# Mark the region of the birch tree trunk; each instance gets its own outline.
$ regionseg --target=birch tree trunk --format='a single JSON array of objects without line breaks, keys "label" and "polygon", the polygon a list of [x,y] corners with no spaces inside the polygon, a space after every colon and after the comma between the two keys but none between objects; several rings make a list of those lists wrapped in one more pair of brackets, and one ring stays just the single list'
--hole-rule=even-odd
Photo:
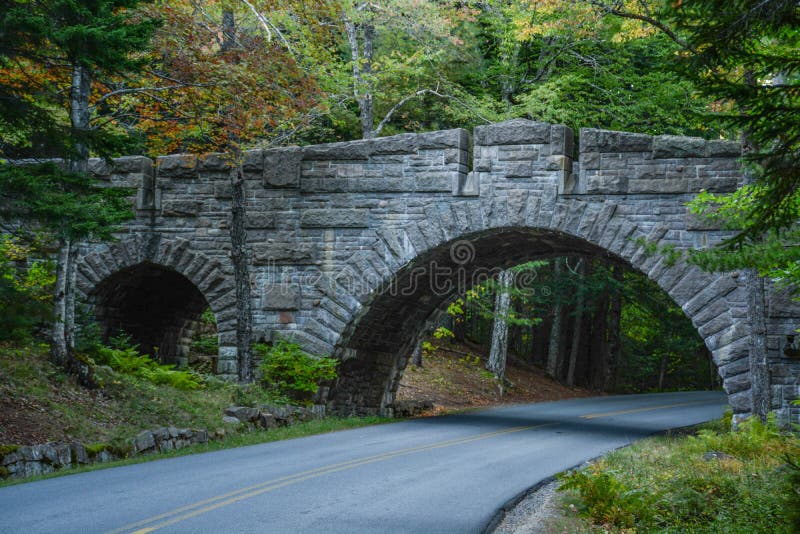
[{"label": "birch tree trunk", "polygon": [[[555,379],[557,378],[558,363],[561,350],[561,338],[560,340],[562,325],[562,304],[559,297],[557,297],[554,304],[553,311],[553,320],[550,330],[546,371],[547,375]],[[556,258],[554,261],[554,280],[558,280],[562,272],[562,258]]]},{"label": "birch tree trunk", "polygon": [[252,320],[250,281],[246,244],[247,237],[246,230],[246,209],[245,182],[241,162],[241,156],[236,154],[236,171],[231,173],[232,198],[231,248],[231,256],[234,269],[234,276],[236,303],[236,328],[238,371],[238,379],[242,382],[252,382],[252,363],[251,354]]},{"label": "birch tree trunk", "polygon": [[[71,349],[74,345],[75,269],[74,263],[78,245],[69,235],[61,236],[57,259],[54,295],[54,322],[51,338],[51,359],[58,365],[68,368],[72,366],[72,358]],[[88,171],[89,148],[85,138],[90,128],[90,114],[89,103],[91,87],[91,72],[84,66],[77,64],[72,69],[71,85],[69,98],[70,110],[70,119],[74,141],[74,152],[69,159],[67,164],[69,172],[84,173]]]},{"label": "birch tree trunk", "polygon": [[584,313],[583,308],[583,278],[584,268],[583,259],[578,259],[577,273],[580,278],[579,285],[576,297],[576,313],[567,370],[566,379],[566,384],[571,387],[575,382],[575,371],[581,339],[582,327],[582,322]]},{"label": "birch tree trunk", "polygon": [[53,299],[54,303],[54,310],[53,325],[51,336],[50,356],[53,363],[59,366],[65,366],[68,356],[68,348],[66,332],[66,313],[67,299],[66,295],[67,289],[68,272],[70,244],[69,239],[65,238],[61,243],[59,249],[56,266],[56,276]]},{"label": "birch tree trunk", "polygon": [[75,347],[75,338],[76,334],[75,329],[76,295],[76,277],[77,273],[76,262],[78,254],[78,246],[77,242],[73,241],[69,243],[69,253],[66,272],[65,311],[64,319],[65,337],[65,341],[69,352],[72,352]]},{"label": "birch tree trunk", "polygon": [[493,327],[490,354],[487,364],[487,369],[492,372],[500,382],[502,391],[502,384],[504,380],[507,355],[508,335],[508,325],[507,320],[510,304],[510,291],[513,275],[512,270],[503,270],[498,277],[498,290],[495,298]]},{"label": "birch tree trunk", "polygon": [[[363,139],[375,138],[374,125],[374,111],[373,94],[374,90],[372,77],[373,67],[375,28],[371,23],[355,23],[345,18],[345,29],[351,54],[354,97],[359,105],[359,115]],[[363,54],[359,42],[359,33],[363,33]]]},{"label": "birch tree trunk", "polygon": [[610,298],[610,306],[608,318],[607,359],[605,370],[605,374],[603,386],[603,390],[606,391],[613,389],[616,379],[616,370],[620,358],[621,348],[621,334],[620,327],[622,307],[622,302],[619,288],[621,287],[624,274],[621,267],[616,265],[612,267],[613,277],[617,283],[614,292]]}]

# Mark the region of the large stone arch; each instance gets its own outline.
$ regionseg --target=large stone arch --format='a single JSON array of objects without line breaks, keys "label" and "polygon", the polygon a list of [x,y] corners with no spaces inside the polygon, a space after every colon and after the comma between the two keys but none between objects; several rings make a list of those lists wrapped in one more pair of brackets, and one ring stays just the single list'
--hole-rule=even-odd
[{"label": "large stone arch", "polygon": [[[77,289],[82,299],[95,309],[103,304],[102,300],[110,298],[124,299],[125,295],[113,295],[114,292],[130,294],[134,291],[169,290],[182,301],[169,310],[182,315],[168,321],[163,327],[174,329],[174,335],[180,337],[182,331],[208,304],[217,322],[219,345],[218,374],[236,376],[235,325],[235,295],[232,278],[217,261],[200,252],[193,249],[190,241],[182,238],[162,239],[157,235],[132,234],[112,243],[96,246],[84,251],[77,269]],[[148,287],[147,281],[162,279],[161,287]],[[153,300],[141,299],[139,305],[148,305]]]},{"label": "large stone arch", "polygon": [[[322,280],[319,287],[327,294],[320,306],[326,328],[315,328],[315,332],[327,332],[327,336],[319,335],[342,361],[339,378],[326,395],[331,410],[349,413],[390,413],[394,395],[412,343],[413,331],[448,298],[430,290],[432,264],[455,273],[466,268],[468,276],[477,269],[511,266],[536,257],[578,252],[600,254],[645,274],[669,294],[691,320],[712,353],[735,413],[749,411],[748,332],[744,309],[745,298],[735,273],[705,273],[681,258],[675,260],[656,253],[647,244],[669,244],[676,231],[664,225],[634,222],[614,201],[562,197],[548,207],[538,194],[519,191],[504,197],[495,197],[490,204],[473,199],[427,208],[425,220],[394,229],[385,227],[378,230],[374,246],[356,251],[336,277]],[[458,245],[475,254],[470,263],[459,263]],[[398,293],[413,283],[421,286],[405,295]]]}]

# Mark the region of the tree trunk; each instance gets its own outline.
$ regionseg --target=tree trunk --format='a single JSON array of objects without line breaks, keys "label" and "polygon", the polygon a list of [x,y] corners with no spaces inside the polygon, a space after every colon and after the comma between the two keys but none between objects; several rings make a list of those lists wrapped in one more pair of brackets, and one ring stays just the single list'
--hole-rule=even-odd
[{"label": "tree trunk", "polygon": [[68,346],[66,332],[66,317],[68,274],[70,243],[69,239],[67,238],[62,241],[59,249],[56,266],[56,277],[53,296],[54,308],[53,326],[51,336],[50,356],[53,363],[59,366],[64,366],[68,358]]},{"label": "tree trunk", "polygon": [[[77,253],[77,243],[69,236],[63,236],[61,240],[56,269],[56,281],[54,291],[54,322],[51,339],[51,357],[54,363],[78,375],[79,382],[88,386],[91,382],[88,365],[75,359],[72,349],[74,345],[75,289],[75,257]],[[71,86],[69,99],[71,128],[74,141],[74,151],[68,159],[67,167],[70,172],[85,174],[88,170],[89,149],[87,138],[90,128],[90,111],[89,104],[91,89],[91,73],[86,67],[76,64],[72,70]]]},{"label": "tree trunk", "polygon": [[[747,298],[747,316],[750,329],[748,357],[751,380],[751,391],[752,413],[765,421],[771,406],[770,380],[767,356],[767,341],[765,294],[764,280],[754,268],[743,269],[743,276]],[[742,136],[742,153],[757,151],[759,147],[750,138],[749,134],[746,130]],[[756,87],[758,83],[752,69],[748,69],[744,72],[745,83],[751,87]],[[755,181],[751,172],[744,172],[744,183],[750,185]]]},{"label": "tree trunk", "polygon": [[72,241],[69,246],[69,250],[66,273],[66,281],[64,327],[65,342],[70,352],[75,348],[75,319],[76,297],[76,283],[77,269],[76,262],[78,254],[78,246],[76,242]]},{"label": "tree trunk", "polygon": [[566,378],[566,384],[571,387],[575,385],[575,371],[581,339],[583,314],[583,292],[584,290],[583,285],[584,281],[583,278],[584,268],[583,259],[578,259],[577,272],[580,279],[576,296],[576,305],[575,318],[567,371]]},{"label": "tree trunk", "polygon": [[234,271],[234,276],[236,303],[236,336],[237,342],[238,376],[240,382],[252,382],[252,371],[251,348],[252,326],[251,296],[249,270],[246,248],[247,237],[245,224],[246,214],[245,182],[241,162],[241,157],[237,154],[235,172],[231,173],[232,196],[231,255]]},{"label": "tree trunk", "polygon": [[70,117],[73,137],[75,141],[74,148],[74,154],[70,157],[68,168],[70,172],[80,173],[87,172],[88,168],[89,150],[87,136],[90,130],[90,113],[91,73],[87,68],[81,65],[73,65],[72,78],[70,97]]},{"label": "tree trunk", "polygon": [[225,52],[235,47],[236,40],[235,35],[236,31],[235,26],[235,19],[233,11],[229,10],[223,10],[222,15],[222,36],[221,51]]},{"label": "tree trunk", "polygon": [[659,369],[658,386],[658,390],[661,391],[663,390],[668,360],[668,355],[665,351],[660,360]]},{"label": "tree trunk", "polygon": [[412,354],[411,358],[413,365],[419,368],[423,368],[423,363],[422,344],[423,336],[419,335],[416,340]]},{"label": "tree trunk", "polygon": [[[345,19],[345,28],[351,53],[354,95],[359,107],[359,115],[363,139],[375,138],[374,126],[373,82],[371,78],[373,70],[373,63],[375,30],[373,25],[368,23],[355,23]],[[359,32],[363,33],[363,55],[360,49],[358,40]]]},{"label": "tree trunk", "polygon": [[608,316],[608,321],[607,352],[608,358],[605,367],[605,374],[603,388],[604,392],[612,390],[616,381],[616,368],[620,359],[621,347],[621,335],[620,326],[622,307],[622,302],[620,289],[623,282],[624,273],[621,267],[616,265],[612,267],[614,279],[617,283],[614,286],[614,291],[610,298],[610,308]]},{"label": "tree trunk", "polygon": [[[557,379],[558,363],[561,350],[562,312],[562,304],[560,296],[554,296],[555,298],[553,309],[553,320],[550,330],[546,371],[547,375],[554,379]],[[562,271],[562,258],[556,258],[554,261],[554,279],[557,283]]]},{"label": "tree trunk", "polygon": [[602,390],[605,383],[606,366],[608,361],[607,326],[608,312],[608,294],[606,290],[600,298],[598,305],[594,312],[594,320],[592,326],[592,341],[590,351],[591,386],[595,389]]},{"label": "tree trunk", "polygon": [[770,381],[767,355],[764,280],[755,269],[745,269],[743,273],[748,300],[747,313],[750,326],[749,351],[749,366],[751,377],[751,393],[753,414],[765,421],[771,406]]},{"label": "tree trunk", "polygon": [[502,385],[504,378],[507,354],[508,332],[508,325],[507,320],[510,304],[510,291],[513,275],[512,271],[508,270],[503,270],[498,277],[498,290],[495,298],[494,317],[491,346],[487,369],[492,372],[500,382],[502,391]]}]

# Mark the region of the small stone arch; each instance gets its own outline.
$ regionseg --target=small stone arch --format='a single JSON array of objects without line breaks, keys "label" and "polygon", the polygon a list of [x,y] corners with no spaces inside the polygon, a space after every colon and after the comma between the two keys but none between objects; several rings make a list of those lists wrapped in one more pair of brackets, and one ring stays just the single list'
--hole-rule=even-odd
[{"label": "small stone arch", "polygon": [[425,219],[399,228],[380,227],[373,247],[357,250],[336,277],[323,279],[319,286],[326,296],[321,306],[331,318],[314,328],[315,338],[341,359],[340,376],[327,394],[327,401],[332,411],[361,414],[378,413],[389,414],[412,340],[411,333],[447,298],[419,287],[404,295],[397,293],[410,284],[430,284],[430,265],[454,272],[465,265],[454,258],[456,245],[473,246],[472,269],[510,266],[543,256],[580,252],[604,257],[639,271],[658,284],[683,309],[711,351],[735,412],[749,411],[748,330],[744,309],[745,295],[734,274],[704,272],[681,257],[674,259],[653,252],[648,243],[664,245],[679,241],[674,230],[662,224],[633,222],[615,202],[606,199],[595,201],[562,197],[548,206],[539,194],[520,191],[504,196],[496,196],[488,203],[475,199],[428,207]]},{"label": "small stone arch", "polygon": [[[156,236],[133,234],[113,243],[96,246],[84,251],[78,264],[76,282],[80,297],[88,303],[101,321],[115,315],[103,305],[119,306],[127,299],[134,299],[133,307],[159,306],[158,300],[136,292],[166,291],[183,302],[167,304],[165,310],[153,310],[153,320],[165,319],[163,338],[177,347],[167,347],[172,356],[194,320],[208,306],[214,314],[217,324],[219,344],[217,372],[224,375],[236,375],[235,328],[235,296],[232,278],[217,261],[192,248],[190,241],[182,238],[163,240]],[[144,345],[152,345],[155,338],[144,336]],[[164,314],[173,314],[172,318],[160,317]]]}]

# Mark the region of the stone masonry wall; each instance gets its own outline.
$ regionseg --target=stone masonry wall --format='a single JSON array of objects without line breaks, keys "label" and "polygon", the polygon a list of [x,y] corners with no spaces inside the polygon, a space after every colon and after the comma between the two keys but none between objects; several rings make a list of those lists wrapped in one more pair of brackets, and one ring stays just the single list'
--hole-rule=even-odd
[{"label": "stone masonry wall", "polygon": [[[397,383],[405,366],[409,341],[421,325],[454,294],[434,288],[430,273],[417,275],[413,269],[431,261],[456,273],[473,275],[483,268],[507,266],[539,257],[577,251],[604,256],[642,271],[666,290],[690,317],[714,355],[736,414],[749,412],[749,383],[744,291],[736,273],[704,273],[680,260],[673,264],[661,255],[647,255],[642,239],[680,249],[712,245],[729,235],[692,218],[684,204],[702,189],[719,192],[733,191],[741,181],[736,143],[667,136],[652,136],[588,129],[582,130],[577,161],[572,131],[559,125],[518,120],[475,128],[473,143],[467,130],[409,134],[371,140],[247,152],[245,162],[252,297],[256,335],[265,340],[289,334],[315,354],[333,354],[343,360],[341,378],[321,394],[334,410],[359,413],[391,412]],[[110,165],[93,162],[94,172],[114,184],[136,187],[137,218],[126,226],[117,243],[85,246],[79,276],[81,291],[91,298],[97,285],[117,271],[150,262],[183,274],[202,292],[217,317],[220,345],[218,372],[232,378],[236,373],[233,283],[229,253],[230,171],[219,154],[166,156],[153,162],[145,158],[123,158]],[[783,295],[771,292],[768,323],[775,407],[789,415],[788,400],[798,396],[799,361],[792,351],[794,329],[800,321],[800,309]],[[417,284],[406,296],[388,290],[399,281]],[[454,256],[457,244],[468,253],[467,263]]]}]

